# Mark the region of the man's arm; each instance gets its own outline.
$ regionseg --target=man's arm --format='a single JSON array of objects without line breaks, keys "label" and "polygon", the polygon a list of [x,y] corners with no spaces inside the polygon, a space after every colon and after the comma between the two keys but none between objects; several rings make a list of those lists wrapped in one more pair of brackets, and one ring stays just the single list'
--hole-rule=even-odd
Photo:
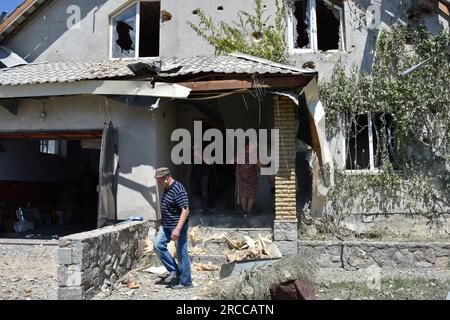
[{"label": "man's arm", "polygon": [[180,218],[176,227],[173,231],[171,236],[171,240],[178,240],[181,230],[183,227],[188,217],[189,213],[189,208],[187,207],[183,209],[180,215]]}]

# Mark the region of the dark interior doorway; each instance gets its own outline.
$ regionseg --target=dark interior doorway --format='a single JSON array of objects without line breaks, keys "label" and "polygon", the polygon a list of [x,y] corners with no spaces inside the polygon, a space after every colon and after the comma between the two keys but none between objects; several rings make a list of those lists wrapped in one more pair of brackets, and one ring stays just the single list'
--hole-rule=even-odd
[{"label": "dark interior doorway", "polygon": [[[80,232],[95,229],[97,221],[98,199],[99,163],[100,153],[101,131],[96,135],[85,137],[77,136],[37,136],[32,139],[17,135],[11,135],[9,140],[1,134],[0,144],[4,151],[0,156],[0,237],[11,238],[49,239]],[[20,223],[22,216],[27,223]]]}]

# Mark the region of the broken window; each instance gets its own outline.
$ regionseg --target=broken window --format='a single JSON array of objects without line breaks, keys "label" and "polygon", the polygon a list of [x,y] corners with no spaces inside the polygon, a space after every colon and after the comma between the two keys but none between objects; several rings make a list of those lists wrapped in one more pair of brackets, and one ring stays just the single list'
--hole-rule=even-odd
[{"label": "broken window", "polygon": [[111,18],[111,27],[112,31],[111,42],[111,58],[127,58],[148,57],[159,56],[159,43],[160,21],[160,1],[137,1],[137,2],[118,13]]},{"label": "broken window", "polygon": [[325,1],[316,1],[317,29],[317,40],[318,50],[325,51],[332,50],[341,49],[340,44],[340,34],[341,14],[342,10],[338,7],[334,6],[330,4]]},{"label": "broken window", "polygon": [[113,34],[112,41],[112,58],[134,58],[136,54],[136,26],[137,8],[135,4],[112,19]]},{"label": "broken window", "polygon": [[316,51],[319,50],[323,51],[334,50],[344,50],[343,31],[343,7],[333,4],[327,0],[295,0],[294,4],[293,21],[291,28],[292,36],[292,43],[291,45],[293,49],[307,49]]},{"label": "broken window", "polygon": [[[383,113],[375,113],[371,114],[348,115],[347,120],[349,122],[346,140],[346,170],[374,170],[382,166],[382,153],[381,147],[385,148],[390,162],[394,164],[396,146],[394,137],[395,133],[394,123],[392,115]],[[380,141],[384,141],[385,145],[381,145]]]},{"label": "broken window", "polygon": [[296,19],[295,32],[296,36],[295,43],[295,48],[310,48],[310,39],[308,27],[309,27],[309,17],[308,13],[311,11],[307,7],[307,5],[310,4],[310,1],[305,0],[303,1],[295,1],[295,6],[294,15]]}]

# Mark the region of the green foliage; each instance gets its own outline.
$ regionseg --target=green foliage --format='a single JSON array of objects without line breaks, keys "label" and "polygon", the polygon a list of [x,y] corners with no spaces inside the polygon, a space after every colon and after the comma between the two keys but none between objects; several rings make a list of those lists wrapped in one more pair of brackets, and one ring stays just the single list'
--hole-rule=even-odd
[{"label": "green foliage", "polygon": [[266,9],[261,0],[254,0],[254,13],[243,12],[242,10],[238,12],[238,21],[231,24],[224,22],[215,23],[212,18],[207,16],[200,8],[196,10],[201,22],[197,25],[192,22],[188,22],[189,27],[196,31],[199,36],[207,40],[215,49],[215,54],[220,54],[236,52],[244,53],[278,62],[287,62],[286,42],[287,6],[286,0],[274,0],[276,11],[275,17],[266,16]]},{"label": "green foliage", "polygon": [[434,221],[448,211],[450,176],[447,167],[450,161],[450,56],[446,52],[431,60],[429,64],[404,77],[400,76],[401,72],[416,64],[441,52],[450,45],[450,35],[445,29],[433,37],[423,26],[413,29],[395,24],[390,31],[382,31],[376,45],[376,59],[371,74],[364,74],[354,68],[347,74],[341,65],[337,66],[330,80],[322,83],[320,88],[322,100],[326,109],[328,137],[336,136],[343,127],[349,133],[356,114],[377,113],[392,115],[394,122],[396,155],[394,160],[389,158],[385,136],[387,123],[383,123],[380,132],[377,156],[381,159],[381,169],[378,173],[351,175],[344,172],[336,172],[336,185],[330,192],[331,208],[334,213],[341,214],[350,212],[373,213],[391,213],[397,208],[402,208],[404,213],[418,213]]}]

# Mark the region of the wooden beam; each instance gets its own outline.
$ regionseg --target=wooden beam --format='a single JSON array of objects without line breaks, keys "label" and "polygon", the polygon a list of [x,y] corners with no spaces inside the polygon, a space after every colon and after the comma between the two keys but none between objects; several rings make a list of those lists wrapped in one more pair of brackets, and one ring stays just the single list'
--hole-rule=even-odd
[{"label": "wooden beam", "polygon": [[206,81],[184,82],[178,83],[179,85],[190,88],[193,91],[210,91],[221,90],[244,89],[267,88],[299,88],[305,86],[311,79],[313,75],[309,76],[301,76],[279,77],[273,77],[267,78],[261,77],[256,83],[251,79],[243,79],[216,80]]},{"label": "wooden beam", "polygon": [[438,1],[438,5],[440,10],[445,14],[448,16],[450,15],[450,11],[449,6],[448,6],[440,1]]},{"label": "wooden beam", "polygon": [[[9,17],[0,24],[0,41],[2,42],[7,41],[23,28],[25,24],[26,24],[43,10],[47,5],[51,4],[55,0],[45,0],[40,4],[32,0],[26,0],[14,11],[10,17]],[[24,19],[21,23],[17,23],[17,19],[22,16]],[[34,12],[28,12],[32,8]],[[8,33],[4,31],[9,30]]]},{"label": "wooden beam", "polygon": [[59,140],[57,139],[66,140],[70,140],[93,139],[97,139],[102,138],[102,130],[80,130],[78,131],[42,131],[24,132],[26,131],[18,132],[0,132],[0,139],[40,139]]},{"label": "wooden beam", "polygon": [[0,33],[2,33],[11,23],[12,22],[25,12],[28,8],[28,6],[34,2],[34,0],[26,0],[6,19],[0,24]]}]

